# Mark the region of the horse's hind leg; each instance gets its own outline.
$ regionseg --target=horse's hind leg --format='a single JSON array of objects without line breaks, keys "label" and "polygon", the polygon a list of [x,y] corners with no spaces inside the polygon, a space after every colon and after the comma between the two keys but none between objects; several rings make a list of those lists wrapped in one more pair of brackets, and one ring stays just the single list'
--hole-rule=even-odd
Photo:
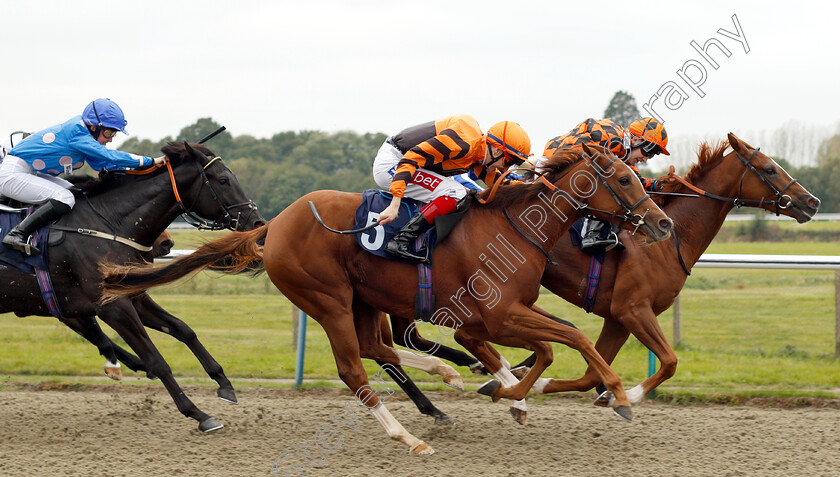
[{"label": "horse's hind leg", "polygon": [[353,323],[353,319],[349,312],[319,312],[318,307],[323,309],[324,305],[309,306],[301,301],[291,298],[298,306],[319,322],[329,338],[336,363],[339,376],[355,395],[357,402],[364,405],[367,409],[385,429],[391,439],[398,440],[409,446],[411,452],[422,455],[433,454],[434,450],[428,445],[408,432],[389,412],[379,397],[379,393],[370,386],[367,376],[361,361],[359,342]]},{"label": "horse's hind leg", "polygon": [[463,390],[463,379],[457,371],[437,358],[403,350],[397,350],[386,345],[383,341],[382,331],[387,324],[383,324],[379,316],[380,312],[374,309],[365,303],[355,302],[353,308],[356,333],[359,340],[360,352],[362,357],[396,365],[404,365],[442,376],[445,383],[459,390]]},{"label": "horse's hind leg", "polygon": [[94,316],[83,318],[65,318],[62,322],[74,331],[96,346],[102,356],[106,358],[106,363],[104,367],[105,374],[111,379],[120,380],[122,376],[119,362],[122,361],[130,369],[134,371],[145,371],[145,367],[140,359],[124,350],[112,342],[108,336],[101,330]]},{"label": "horse's hind leg", "polygon": [[427,350],[428,354],[451,362],[457,365],[469,367],[474,374],[488,374],[486,370],[479,360],[462,351],[445,346],[437,342],[433,342],[422,337],[417,330],[414,319],[404,318],[391,315],[390,319],[393,330],[394,341],[397,345],[423,352]]},{"label": "horse's hind leg", "polygon": [[149,372],[159,377],[175,403],[179,411],[187,417],[193,418],[199,422],[199,430],[206,433],[224,427],[220,422],[198,409],[176,382],[168,365],[148,336],[130,300],[126,298],[121,298],[100,307],[97,311],[97,315],[116,331],[129,345],[134,350],[147,366]]},{"label": "horse's hind leg", "polygon": [[[415,384],[411,379],[404,371],[401,366],[381,361],[377,361],[381,368],[381,370],[385,370],[400,387],[412,401],[422,414],[434,417],[436,424],[445,425],[451,425],[455,423],[450,417],[436,407]],[[383,342],[387,345],[392,346],[393,342],[391,332],[386,316],[383,312],[380,319],[380,327]]]},{"label": "horse's hind leg", "polygon": [[220,385],[216,393],[220,399],[236,404],[238,403],[232,384],[226,376],[221,366],[209,353],[197,337],[196,333],[184,322],[165,310],[158,304],[152,300],[150,296],[145,293],[131,299],[143,325],[170,335],[188,346],[210,377]]}]

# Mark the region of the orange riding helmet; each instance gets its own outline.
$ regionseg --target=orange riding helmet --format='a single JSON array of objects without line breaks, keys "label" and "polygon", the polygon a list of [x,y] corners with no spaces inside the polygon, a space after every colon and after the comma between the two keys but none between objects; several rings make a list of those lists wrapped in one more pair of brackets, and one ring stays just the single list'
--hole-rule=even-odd
[{"label": "orange riding helmet", "polygon": [[652,118],[645,118],[632,122],[628,129],[631,134],[641,139],[650,145],[646,150],[659,148],[654,153],[660,152],[666,155],[671,155],[666,149],[668,141],[668,136],[664,126],[658,121]]},{"label": "orange riding helmet", "polygon": [[519,124],[509,121],[502,121],[492,126],[486,133],[486,142],[504,152],[505,158],[505,167],[509,167],[514,164],[519,165],[526,161],[530,154],[531,145],[529,136]]}]

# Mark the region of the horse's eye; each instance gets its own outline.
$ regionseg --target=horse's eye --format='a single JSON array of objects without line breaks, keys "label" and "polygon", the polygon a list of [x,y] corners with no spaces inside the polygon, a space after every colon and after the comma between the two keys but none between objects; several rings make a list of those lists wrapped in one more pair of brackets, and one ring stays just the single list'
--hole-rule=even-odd
[{"label": "horse's eye", "polygon": [[630,178],[625,177],[621,177],[618,182],[622,185],[625,186],[630,184]]},{"label": "horse's eye", "polygon": [[220,185],[227,185],[229,181],[225,178],[222,178],[218,181]]},{"label": "horse's eye", "polygon": [[765,169],[765,173],[768,175],[774,175],[776,174],[776,170],[774,166],[769,166]]}]

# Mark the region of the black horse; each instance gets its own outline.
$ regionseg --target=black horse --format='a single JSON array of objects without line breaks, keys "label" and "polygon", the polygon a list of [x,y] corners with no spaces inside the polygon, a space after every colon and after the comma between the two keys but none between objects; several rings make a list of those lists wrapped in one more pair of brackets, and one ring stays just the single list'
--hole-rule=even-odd
[{"label": "black horse", "polygon": [[[169,367],[146,333],[144,325],[166,332],[185,342],[198,357],[208,372],[220,384],[219,397],[235,402],[232,388],[216,362],[202,359],[207,353],[186,325],[164,310],[145,293],[106,304],[99,304],[101,292],[98,262],[105,257],[112,263],[136,263],[149,257],[126,242],[149,248],[178,215],[184,214],[194,226],[214,229],[249,230],[266,223],[253,202],[248,199],[234,175],[215,154],[202,145],[171,142],[161,150],[169,159],[167,166],[154,168],[141,173],[109,172],[97,184],[77,193],[76,207],[52,227],[66,231],[63,242],[49,249],[49,270],[58,304],[66,324],[99,346],[103,338],[110,341],[99,328],[93,316],[98,316],[119,334],[139,357],[142,363],[133,363],[138,370],[145,369],[149,375],[160,379],[183,414],[199,421],[199,429],[205,432],[221,428],[222,424],[196,407],[183,392],[175,380]],[[34,276],[11,269],[0,268],[0,313],[13,312],[19,316],[50,316]],[[80,229],[94,230],[118,237],[121,241],[75,232]],[[125,351],[125,355],[117,359],[138,359]]]}]

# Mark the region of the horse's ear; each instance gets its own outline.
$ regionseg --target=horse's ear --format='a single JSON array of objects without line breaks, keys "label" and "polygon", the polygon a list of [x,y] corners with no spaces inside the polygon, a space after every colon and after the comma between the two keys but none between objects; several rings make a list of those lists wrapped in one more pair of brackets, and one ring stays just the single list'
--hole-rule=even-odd
[{"label": "horse's ear", "polygon": [[183,143],[186,151],[188,154],[193,155],[194,153],[194,149],[190,146],[188,142],[184,141]]},{"label": "horse's ear", "polygon": [[730,132],[728,135],[728,140],[731,147],[740,154],[744,155],[749,147],[749,146],[732,133]]}]

